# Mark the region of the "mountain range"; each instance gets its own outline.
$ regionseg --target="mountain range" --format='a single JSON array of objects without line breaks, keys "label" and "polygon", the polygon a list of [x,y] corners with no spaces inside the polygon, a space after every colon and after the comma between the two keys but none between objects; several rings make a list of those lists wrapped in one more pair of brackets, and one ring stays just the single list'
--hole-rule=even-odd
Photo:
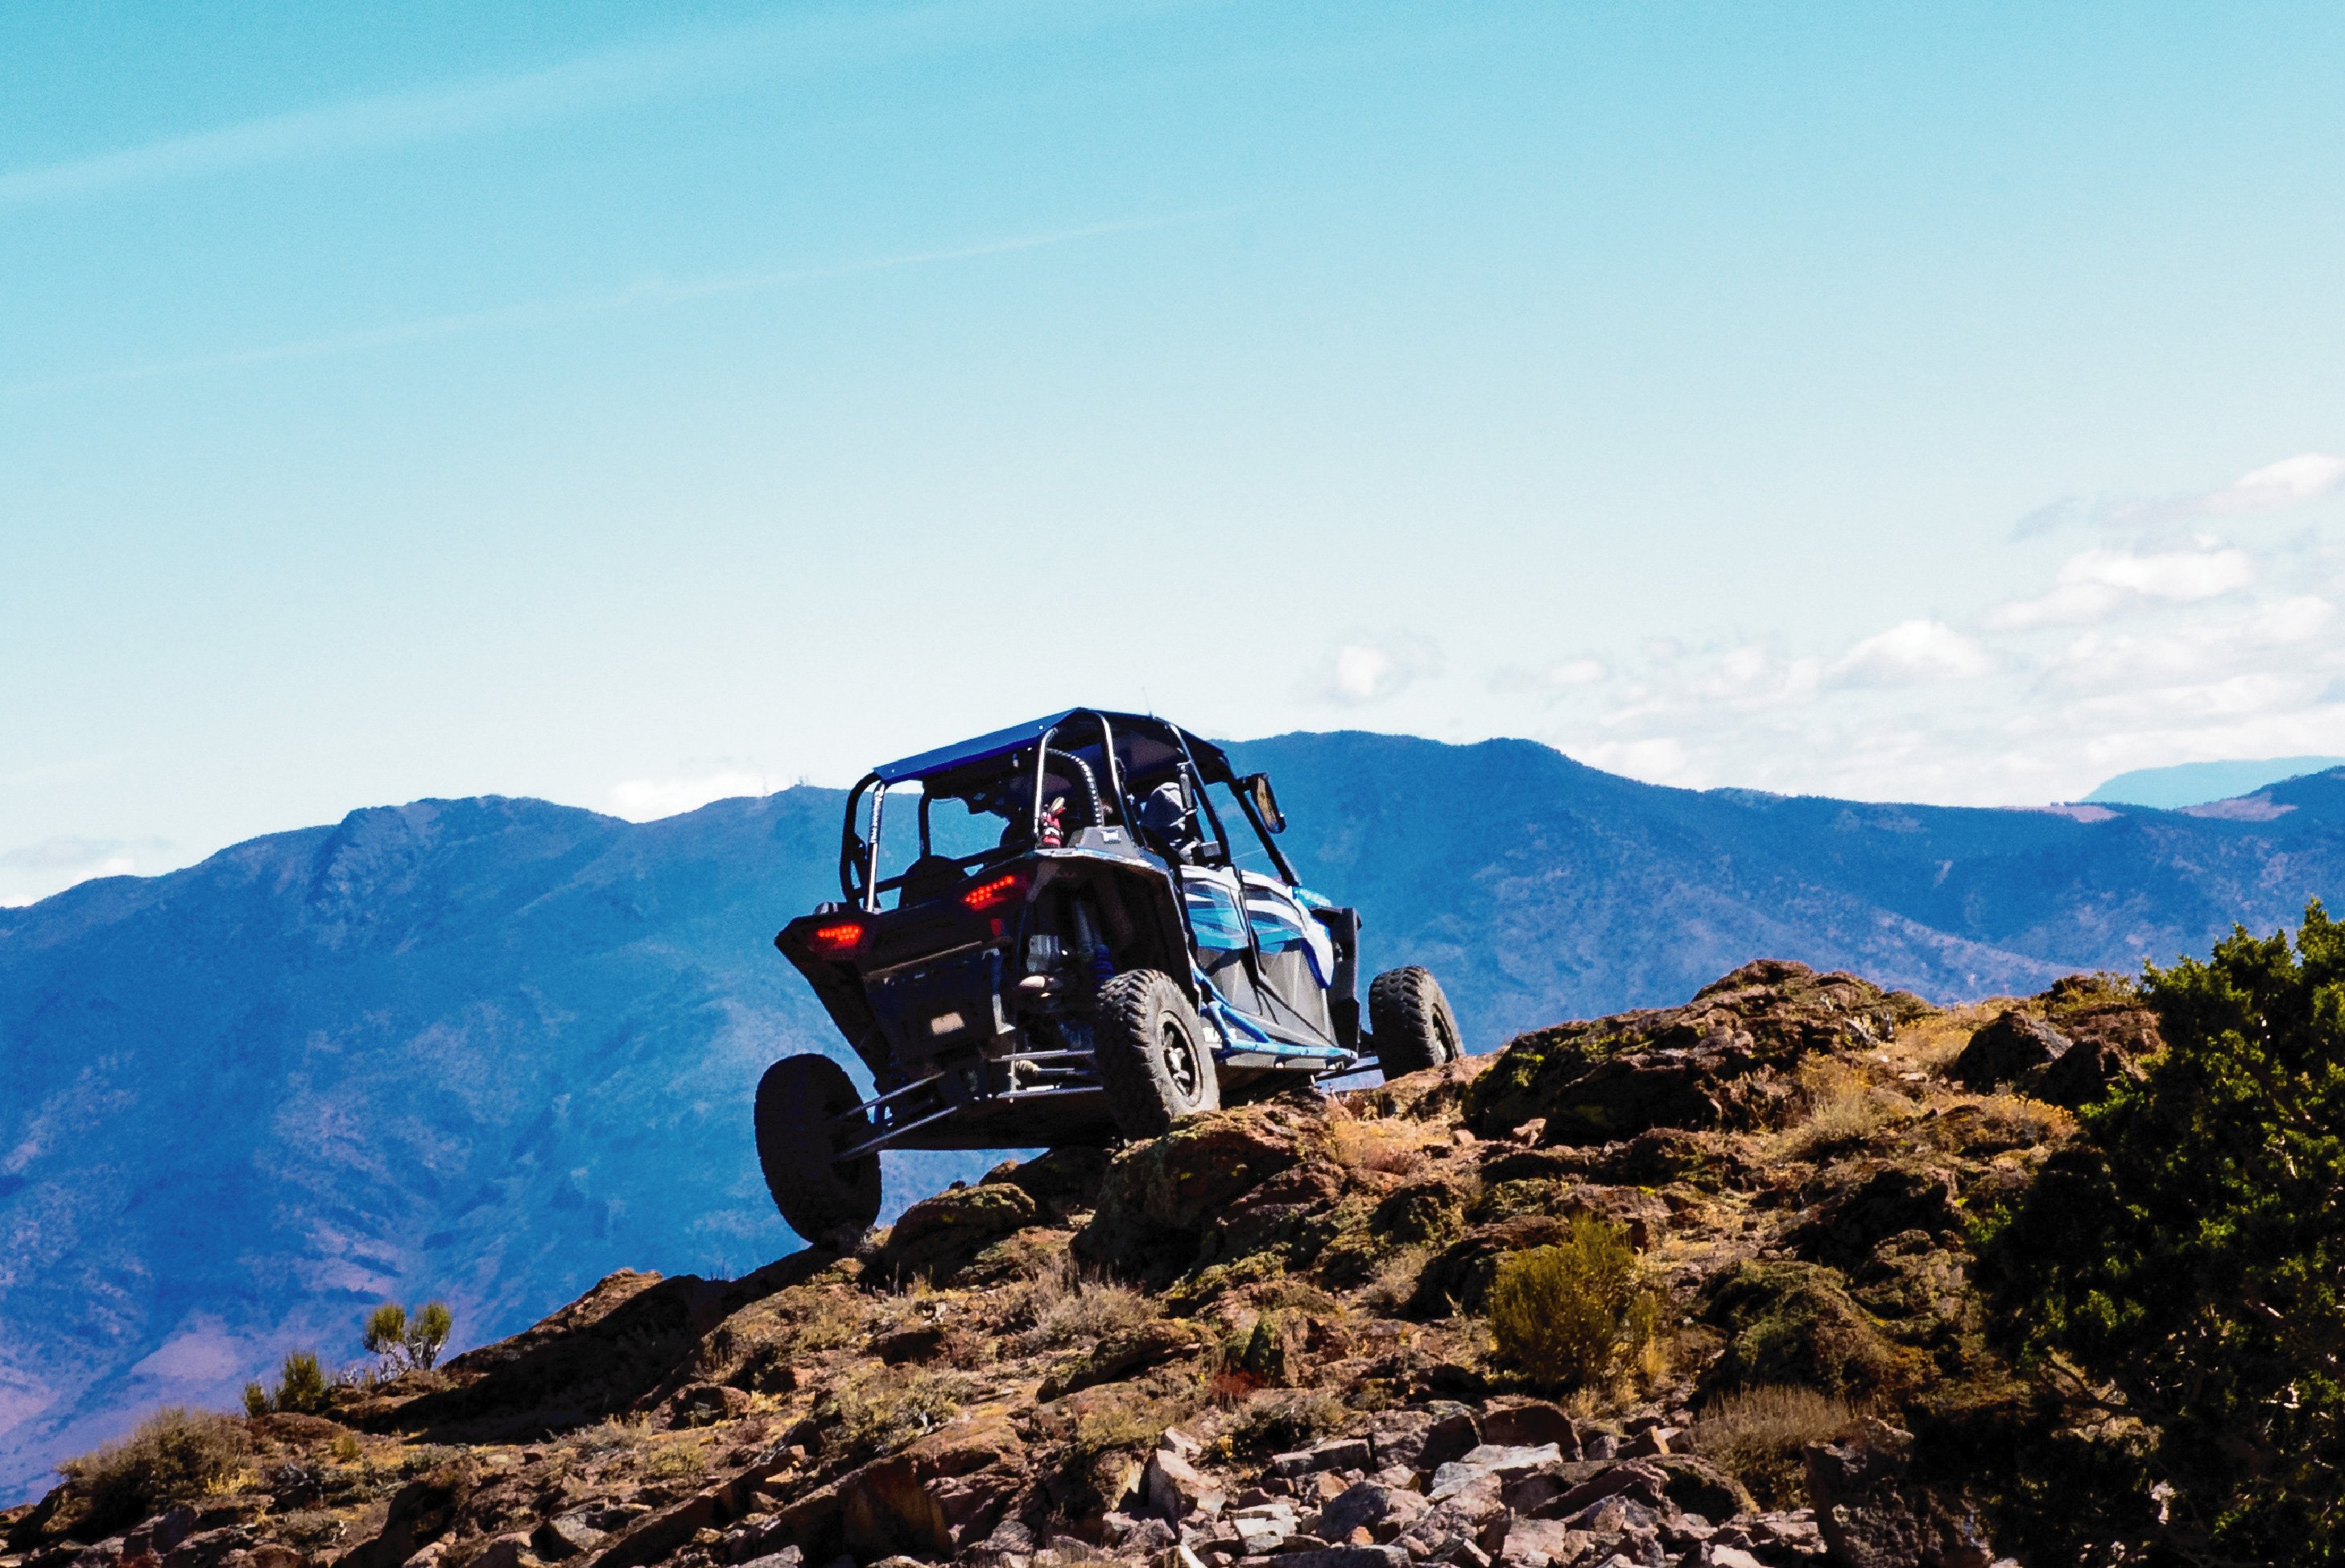
[{"label": "mountain range", "polygon": [[[422,801],[248,842],[165,877],[101,879],[0,916],[0,1499],[37,1491],[55,1459],[108,1437],[157,1401],[226,1402],[295,1343],[352,1357],[362,1309],[382,1298],[449,1300],[467,1344],[521,1327],[621,1263],[736,1277],[797,1246],[771,1211],[756,1168],[747,1111],[756,1075],[781,1053],[844,1047],[768,942],[780,923],[834,892],[840,791],[801,787],[641,825],[526,798]],[[1311,885],[1364,911],[1365,964],[1428,963],[1445,980],[1474,1050],[1560,1019],[1671,1001],[1757,955],[1850,968],[1943,1002],[2039,989],[2056,976],[2202,951],[2237,920],[2267,931],[2345,888],[2345,769],[2179,812],[2092,804],[2015,812],[1666,789],[1601,773],[1527,741],[1458,745],[1349,732],[1287,735],[1235,746],[1240,764],[1271,771],[1292,824],[1285,845]],[[889,1156],[889,1211],[992,1163],[988,1155]]]}]

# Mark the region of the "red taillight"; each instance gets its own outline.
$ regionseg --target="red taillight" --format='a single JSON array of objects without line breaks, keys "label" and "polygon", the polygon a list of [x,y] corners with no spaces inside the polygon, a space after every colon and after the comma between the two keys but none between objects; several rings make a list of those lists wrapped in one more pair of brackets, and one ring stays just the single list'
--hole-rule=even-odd
[{"label": "red taillight", "polygon": [[862,946],[868,930],[862,922],[850,920],[830,923],[813,927],[805,934],[806,944],[817,956],[828,958],[840,958],[851,956]]},{"label": "red taillight", "polygon": [[1014,901],[1022,894],[1027,878],[1023,872],[1012,871],[981,881],[966,889],[959,896],[964,906],[973,911],[991,909]]}]

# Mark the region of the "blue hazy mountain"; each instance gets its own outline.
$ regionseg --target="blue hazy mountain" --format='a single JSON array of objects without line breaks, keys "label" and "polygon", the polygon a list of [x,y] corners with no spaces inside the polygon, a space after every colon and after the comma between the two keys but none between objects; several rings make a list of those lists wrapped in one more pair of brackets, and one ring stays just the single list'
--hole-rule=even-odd
[{"label": "blue hazy mountain", "polygon": [[2171,809],[2210,804],[2242,796],[2284,780],[2345,766],[2345,757],[2301,756],[2283,758],[2205,762],[2131,771],[2108,779],[2084,798],[2088,802],[2133,804]]},{"label": "blue hazy mountain", "polygon": [[[249,842],[169,876],[98,880],[0,917],[0,1497],[29,1492],[56,1456],[91,1445],[161,1400],[225,1403],[296,1343],[354,1357],[360,1311],[377,1299],[445,1296],[467,1343],[517,1329],[617,1266],[737,1275],[795,1246],[761,1189],[746,1114],[757,1074],[790,1049],[845,1050],[769,939],[781,922],[834,892],[840,792],[807,787],[640,825],[529,799],[429,800]],[[1658,788],[1595,771],[1528,742],[1456,745],[1342,733],[1278,737],[1237,747],[1240,762],[1272,771],[1293,825],[1285,842],[1309,883],[1363,909],[1367,965],[1428,962],[1448,985],[1474,1048],[1561,1018],[1676,1000],[1754,955],[1792,956],[1948,999],[2038,988],[2056,974],[2202,950],[2237,918],[2264,930],[2294,920],[2307,897],[2345,890],[2345,771],[2289,781],[2209,815],[2095,805],[2045,811],[1960,810]],[[891,1210],[992,1157],[890,1157]]]}]

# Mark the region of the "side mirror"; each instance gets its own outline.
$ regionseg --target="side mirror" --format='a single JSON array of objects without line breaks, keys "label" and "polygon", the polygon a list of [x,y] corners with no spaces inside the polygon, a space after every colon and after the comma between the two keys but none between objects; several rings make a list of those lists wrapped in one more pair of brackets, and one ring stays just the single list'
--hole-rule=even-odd
[{"label": "side mirror", "polygon": [[1283,833],[1287,825],[1277,801],[1267,774],[1257,773],[1242,778],[1240,784],[1265,828],[1274,835]]}]

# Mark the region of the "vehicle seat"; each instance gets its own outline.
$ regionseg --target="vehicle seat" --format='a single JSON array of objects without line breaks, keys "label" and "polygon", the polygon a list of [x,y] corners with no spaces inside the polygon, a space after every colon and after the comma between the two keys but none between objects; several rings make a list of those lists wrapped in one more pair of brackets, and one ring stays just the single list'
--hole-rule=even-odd
[{"label": "vehicle seat", "polygon": [[949,857],[930,855],[918,858],[905,873],[899,890],[898,907],[905,907],[949,895],[966,878],[959,863]]}]

